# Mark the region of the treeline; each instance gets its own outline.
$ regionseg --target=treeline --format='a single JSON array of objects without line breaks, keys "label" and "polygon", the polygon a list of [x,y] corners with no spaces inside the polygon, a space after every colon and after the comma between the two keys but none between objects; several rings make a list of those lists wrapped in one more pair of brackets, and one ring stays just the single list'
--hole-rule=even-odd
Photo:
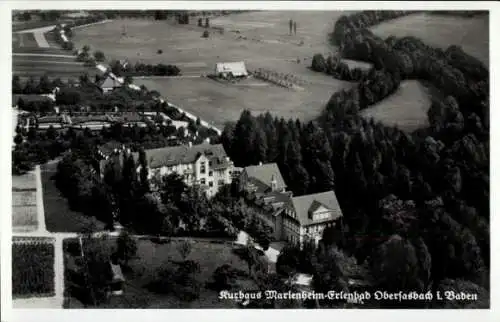
[{"label": "treeline", "polygon": [[315,54],[313,57],[311,67],[313,71],[325,73],[334,77],[335,78],[340,80],[361,82],[367,75],[368,71],[357,67],[352,69],[344,62],[338,57],[330,55],[326,58],[321,54]]},{"label": "treeline", "polygon": [[354,34],[359,31],[373,26],[385,21],[390,20],[417,12],[418,11],[363,11],[349,15],[341,16],[336,22],[333,31],[330,35],[330,39],[334,45],[341,46],[347,40],[355,36]]},{"label": "treeline", "polygon": [[59,24],[54,28],[53,33],[56,41],[61,45],[63,49],[70,51],[74,49],[74,43],[70,40],[73,35],[73,27],[90,24],[102,21],[106,19],[106,15],[98,13],[96,14],[92,14],[86,17],[82,18],[75,19],[68,22],[63,25]]},{"label": "treeline", "polygon": [[146,64],[138,62],[134,65],[130,64],[123,65],[120,61],[113,61],[110,65],[111,72],[117,76],[176,76],[180,75],[181,71],[176,65],[166,65],[161,63],[156,65]]},{"label": "treeline", "polygon": [[60,87],[64,86],[64,82],[59,78],[54,79],[50,80],[48,76],[46,75],[41,76],[37,82],[34,77],[30,77],[23,83],[18,75],[12,75],[12,94],[24,94],[28,95],[35,94],[51,94],[56,87]]}]

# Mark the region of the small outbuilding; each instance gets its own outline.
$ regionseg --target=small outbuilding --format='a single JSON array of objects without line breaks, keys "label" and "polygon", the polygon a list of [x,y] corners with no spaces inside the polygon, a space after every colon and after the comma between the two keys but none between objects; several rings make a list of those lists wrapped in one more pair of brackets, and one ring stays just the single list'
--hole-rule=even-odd
[{"label": "small outbuilding", "polygon": [[215,67],[215,77],[228,78],[248,77],[248,72],[247,70],[244,62],[228,62],[224,63],[217,63]]}]

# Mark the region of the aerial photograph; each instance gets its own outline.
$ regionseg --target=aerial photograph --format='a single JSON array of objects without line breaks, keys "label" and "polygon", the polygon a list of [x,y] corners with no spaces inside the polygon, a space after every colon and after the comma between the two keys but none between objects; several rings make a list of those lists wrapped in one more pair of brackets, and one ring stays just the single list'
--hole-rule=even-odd
[{"label": "aerial photograph", "polygon": [[12,10],[12,309],[490,309],[490,152],[489,11],[299,10]]}]

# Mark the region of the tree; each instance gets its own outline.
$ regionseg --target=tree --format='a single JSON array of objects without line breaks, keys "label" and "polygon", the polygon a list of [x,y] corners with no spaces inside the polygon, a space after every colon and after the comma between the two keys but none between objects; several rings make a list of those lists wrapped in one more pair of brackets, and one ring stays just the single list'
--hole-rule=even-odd
[{"label": "tree", "polygon": [[188,241],[183,241],[185,242],[181,242],[178,246],[177,249],[183,260],[186,260],[190,253],[192,248],[190,242]]},{"label": "tree", "polygon": [[22,143],[24,139],[23,139],[22,135],[18,134],[14,137],[14,142],[17,146],[18,145]]},{"label": "tree", "polygon": [[120,258],[124,260],[126,265],[127,265],[129,260],[133,258],[136,255],[137,251],[137,244],[135,240],[125,231],[124,230],[119,236],[117,240],[117,248],[116,252],[119,257]]},{"label": "tree", "polygon": [[90,46],[88,45],[84,45],[82,48],[82,51],[87,57],[90,51]]},{"label": "tree", "polygon": [[327,66],[325,58],[320,54],[315,54],[312,59],[312,62],[311,67],[314,71],[321,72],[325,72],[327,68]]},{"label": "tree", "polygon": [[12,78],[12,93],[15,94],[21,94],[23,93],[23,89],[20,78],[18,75],[14,75]]},{"label": "tree", "polygon": [[83,248],[82,269],[84,283],[84,287],[88,293],[91,304],[97,306],[101,303],[105,302],[107,298],[108,285],[112,278],[110,266],[109,262],[111,253],[104,240],[100,238],[96,238],[87,234],[81,235]]},{"label": "tree", "polygon": [[217,267],[212,276],[213,282],[213,287],[218,291],[229,289],[231,288],[236,276],[234,269],[228,264],[224,264],[221,266]]},{"label": "tree", "polygon": [[133,79],[132,76],[128,75],[126,75],[124,79],[124,83],[125,85],[129,85],[133,83]]},{"label": "tree", "polygon": [[144,191],[149,191],[149,182],[148,178],[149,172],[148,166],[146,158],[146,154],[144,150],[145,149],[140,149],[139,154],[139,164],[141,168],[140,169],[140,182],[141,186]]},{"label": "tree", "polygon": [[103,62],[105,60],[105,56],[103,52],[101,51],[95,51],[94,53],[94,57],[97,62]]},{"label": "tree", "polygon": [[208,17],[206,18],[205,19],[205,28],[209,28],[210,26],[210,22]]},{"label": "tree", "polygon": [[380,288],[389,291],[408,291],[413,290],[424,291],[425,287],[424,283],[419,279],[420,273],[419,264],[415,247],[408,241],[397,235],[393,235],[384,243],[377,248],[372,259],[372,270],[375,280]]}]

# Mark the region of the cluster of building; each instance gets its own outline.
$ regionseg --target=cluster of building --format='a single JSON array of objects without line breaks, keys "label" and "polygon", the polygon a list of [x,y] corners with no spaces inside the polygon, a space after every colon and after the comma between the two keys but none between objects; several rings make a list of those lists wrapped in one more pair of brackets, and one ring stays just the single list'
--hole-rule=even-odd
[{"label": "cluster of building", "polygon": [[46,130],[51,127],[56,128],[62,128],[87,129],[98,131],[117,123],[120,123],[124,126],[130,127],[135,126],[142,127],[146,127],[151,124],[158,124],[174,126],[177,129],[184,128],[186,136],[189,122],[183,121],[173,120],[164,113],[150,110],[152,111],[136,112],[98,113],[73,113],[69,114],[63,113],[48,115],[36,118],[30,124],[40,130]]},{"label": "cluster of building", "polygon": [[[243,168],[237,168],[227,155],[222,144],[201,144],[199,145],[187,145],[145,150],[149,178],[158,178],[175,173],[183,177],[187,186],[198,185],[205,191],[208,197],[213,197],[222,186],[233,183],[233,179],[238,178],[239,189],[249,204],[253,205],[261,210],[261,219],[273,228],[275,240],[282,240],[301,245],[308,240],[317,244],[322,237],[323,230],[329,226],[341,225],[342,213],[334,191],[330,191],[300,196],[295,196],[289,191],[277,164],[273,163],[254,165]],[[126,147],[118,145],[100,153],[106,158],[110,153],[123,151]],[[137,165],[139,157],[138,153],[133,153]],[[142,167],[138,165],[137,170],[139,173]]]}]

